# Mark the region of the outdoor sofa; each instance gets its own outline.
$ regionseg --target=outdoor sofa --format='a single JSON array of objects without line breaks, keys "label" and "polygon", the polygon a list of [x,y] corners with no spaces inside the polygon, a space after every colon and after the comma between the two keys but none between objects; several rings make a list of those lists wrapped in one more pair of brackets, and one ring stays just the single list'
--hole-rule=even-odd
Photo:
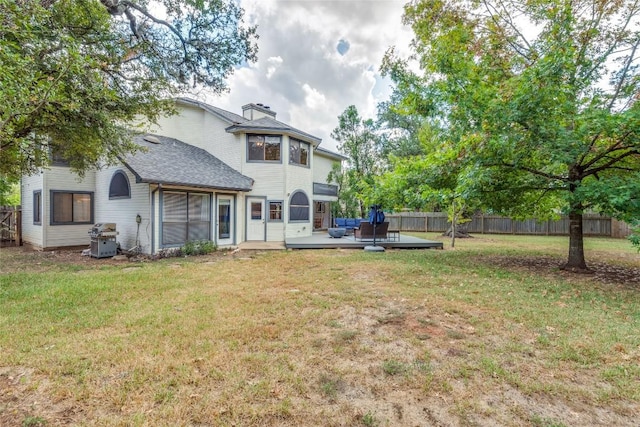
[{"label": "outdoor sofa", "polygon": [[359,228],[362,222],[367,221],[357,218],[335,218],[335,228],[344,228],[348,234],[353,233],[353,230]]},{"label": "outdoor sofa", "polygon": [[377,239],[386,240],[389,224],[389,222],[384,222],[381,224],[376,224],[375,229],[375,237],[374,234],[374,225],[366,221],[362,221],[359,228],[355,229],[354,238],[357,240],[370,240]]}]

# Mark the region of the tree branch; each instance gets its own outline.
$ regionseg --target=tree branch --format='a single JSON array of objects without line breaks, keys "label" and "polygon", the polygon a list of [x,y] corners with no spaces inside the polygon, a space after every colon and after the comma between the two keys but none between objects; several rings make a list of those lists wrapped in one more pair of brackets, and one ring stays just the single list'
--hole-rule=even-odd
[{"label": "tree branch", "polygon": [[621,154],[618,156],[610,159],[609,161],[598,167],[590,170],[585,170],[582,175],[585,177],[591,175],[595,175],[599,172],[608,169],[614,168],[615,164],[630,156],[636,155],[640,157],[640,150],[632,150]]},{"label": "tree branch", "polygon": [[613,95],[610,100],[609,104],[607,107],[610,111],[616,101],[619,94],[626,79],[626,76],[634,60],[635,53],[640,43],[640,38],[633,44],[632,51],[629,55],[625,63],[623,71],[620,76],[618,83],[616,86],[615,91]]},{"label": "tree branch", "polygon": [[526,46],[522,47],[516,43],[510,41],[509,37],[506,37],[506,40],[512,47],[516,52],[529,61],[531,61],[530,55],[527,55],[527,51],[531,51],[531,46],[528,41],[518,28],[514,25],[513,20],[507,13],[508,18],[504,18],[502,14],[498,11],[496,7],[488,4],[486,0],[482,0],[482,4],[483,3],[487,12],[490,16],[493,22],[500,27],[500,21],[496,18],[496,14],[497,15],[502,18],[505,23],[510,27],[525,44]]},{"label": "tree branch", "polygon": [[555,180],[566,181],[567,177],[562,176],[558,175],[555,175],[524,166],[520,166],[513,164],[502,162],[493,166],[499,166],[522,171],[530,173],[537,176],[543,177],[548,179]]},{"label": "tree branch", "polygon": [[[176,28],[167,21],[157,18],[148,12],[145,8],[138,5],[128,0],[125,0],[120,3],[129,8],[134,9],[139,12],[152,21],[169,29],[180,41],[182,45],[183,51],[185,58],[188,56],[187,47],[189,43],[187,42],[177,28]],[[135,16],[133,22],[130,21],[130,25],[135,25]],[[125,13],[127,13],[127,17],[132,16],[130,12],[128,14],[125,9]],[[133,34],[139,37],[136,29]]]},{"label": "tree branch", "polygon": [[[592,159],[589,162],[582,166],[585,170],[592,166],[600,160],[608,156],[608,155],[617,151],[629,149],[634,148],[634,146],[629,146],[621,145],[625,139],[632,134],[632,131],[629,131],[623,135],[622,138],[617,141],[607,149],[603,151]],[[583,157],[586,158],[586,153]]]},{"label": "tree branch", "polygon": [[[621,36],[626,30],[631,21],[637,14],[630,12],[626,19],[624,24],[620,30],[614,42],[610,43],[610,47],[602,54],[598,60],[593,60],[594,66],[586,73],[585,77],[591,76],[594,71],[600,68],[603,64],[609,60],[610,56],[614,51],[618,45],[621,40]],[[636,9],[638,3],[637,0],[634,4],[633,9]]]}]

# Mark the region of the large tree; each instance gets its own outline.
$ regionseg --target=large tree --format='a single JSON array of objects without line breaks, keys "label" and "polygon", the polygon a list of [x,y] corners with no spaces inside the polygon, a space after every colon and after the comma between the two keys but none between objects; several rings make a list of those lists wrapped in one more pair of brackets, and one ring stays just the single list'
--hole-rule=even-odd
[{"label": "large tree", "polygon": [[[379,157],[377,153],[378,138],[373,120],[362,118],[355,106],[351,104],[338,118],[338,126],[332,131],[331,135],[338,143],[338,148],[348,159],[345,171],[340,176],[342,187],[341,198],[347,197],[350,199],[342,201],[348,206],[357,205],[360,217],[366,217],[367,203],[379,203],[380,201],[373,199],[373,190],[374,176],[379,167]],[[332,176],[336,176],[334,171]]]},{"label": "large tree", "polygon": [[225,79],[236,66],[256,58],[255,28],[243,25],[243,11],[231,0],[0,0],[0,175],[16,177],[48,164],[52,153],[64,157],[76,171],[81,172],[102,162],[113,160],[123,152],[135,149],[127,132],[133,122],[142,118],[152,121],[160,115],[173,112],[171,97],[194,88],[205,88],[213,92],[225,90]]},{"label": "large tree", "polygon": [[415,0],[405,7],[405,21],[413,27],[415,56],[422,72],[411,74],[402,59],[389,55],[386,64],[388,70],[401,69],[422,83],[402,100],[404,107],[438,119],[446,130],[442,149],[452,151],[475,195],[481,198],[485,206],[499,212],[519,216],[550,214],[552,206],[567,213],[570,221],[570,239],[568,259],[564,267],[573,270],[586,270],[583,243],[582,214],[589,209],[628,219],[640,217],[640,106],[638,102],[640,83],[638,60],[640,37],[637,27],[640,4],[637,0],[539,0],[523,2],[515,0]]}]

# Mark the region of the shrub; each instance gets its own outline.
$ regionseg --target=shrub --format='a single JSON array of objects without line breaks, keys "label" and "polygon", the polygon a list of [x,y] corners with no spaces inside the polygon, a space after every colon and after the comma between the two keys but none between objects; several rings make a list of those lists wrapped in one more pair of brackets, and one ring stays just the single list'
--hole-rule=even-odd
[{"label": "shrub", "polygon": [[213,241],[207,240],[198,240],[194,241],[187,241],[181,249],[183,254],[188,256],[193,255],[205,255],[211,253],[217,249],[216,245]]}]

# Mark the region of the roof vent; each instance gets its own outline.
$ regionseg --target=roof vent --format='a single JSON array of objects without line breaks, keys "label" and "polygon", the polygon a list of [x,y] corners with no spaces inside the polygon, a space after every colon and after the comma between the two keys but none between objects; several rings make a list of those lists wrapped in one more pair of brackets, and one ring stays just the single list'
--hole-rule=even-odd
[{"label": "roof vent", "polygon": [[155,136],[151,135],[146,135],[142,138],[146,141],[155,144],[160,144],[160,140]]},{"label": "roof vent", "polygon": [[263,107],[268,110],[270,109],[270,106],[266,105],[263,106]]},{"label": "roof vent", "polygon": [[256,105],[261,107],[264,105],[262,103],[257,103]]}]

